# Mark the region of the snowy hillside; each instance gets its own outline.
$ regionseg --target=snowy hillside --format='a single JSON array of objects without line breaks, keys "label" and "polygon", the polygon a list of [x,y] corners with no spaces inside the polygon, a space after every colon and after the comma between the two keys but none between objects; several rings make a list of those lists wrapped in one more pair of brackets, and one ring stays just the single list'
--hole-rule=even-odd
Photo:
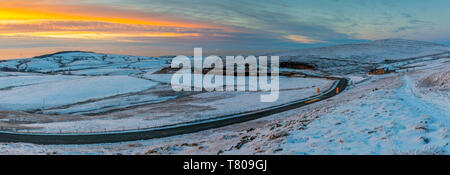
[{"label": "snowy hillside", "polygon": [[[65,52],[60,52],[53,54],[44,55],[31,58],[12,60],[6,60],[0,61],[0,70],[5,71],[35,72],[44,73],[51,73],[73,71],[97,68],[107,69],[108,68],[120,68],[125,66],[133,68],[133,63],[140,63],[141,61],[158,60],[163,60],[163,58],[142,57],[125,55],[101,54],[91,52],[71,51],[67,51]],[[164,62],[155,62],[157,63],[152,62],[154,66],[155,65],[159,65]],[[144,62],[147,64],[150,62]]]},{"label": "snowy hillside", "polygon": [[[259,103],[260,92],[173,92],[170,86],[171,73],[160,71],[169,66],[170,58],[164,57],[157,58],[102,54],[87,52],[64,52],[25,59],[0,61],[0,126],[2,130],[20,132],[54,133],[63,132],[91,132],[136,129],[190,121],[226,114],[247,111],[290,102],[317,94],[317,88],[328,89],[334,80],[315,77],[325,75],[349,78],[350,82],[346,90],[331,98],[306,106],[245,123],[190,134],[158,139],[109,144],[67,146],[63,145],[41,145],[18,143],[0,143],[0,154],[43,154],[47,153],[68,154],[74,153],[83,154],[279,154],[450,154],[450,136],[449,116],[450,102],[450,47],[426,42],[395,39],[389,39],[367,43],[342,45],[330,47],[298,50],[272,54],[280,55],[282,62],[310,65],[317,69],[284,67],[280,69],[284,76],[280,77],[280,99],[273,103]],[[386,74],[368,74],[371,69],[387,69],[393,71]]]},{"label": "snowy hillside", "polygon": [[270,54],[280,56],[282,62],[299,62],[315,66],[320,70],[334,74],[340,74],[355,73],[350,71],[366,72],[371,69],[373,69],[385,63],[400,61],[407,59],[412,59],[439,54],[450,53],[450,46],[443,45],[420,41],[397,39],[386,39],[366,43],[352,44],[348,44],[326,47],[307,49],[303,49],[274,53]]},{"label": "snowy hillside", "polygon": [[[145,102],[150,103],[154,101],[160,101],[155,94],[146,94],[136,95],[135,94],[152,88],[160,83],[153,81],[141,78],[141,75],[150,72],[154,72],[168,66],[167,58],[162,57],[160,58],[142,57],[123,55],[100,54],[91,52],[68,51],[31,58],[12,60],[5,60],[0,62],[0,97],[2,100],[0,103],[0,110],[7,110],[26,111],[32,113],[43,113],[62,114],[59,111],[63,109],[67,112],[84,111],[99,109],[109,110],[128,106],[132,104],[137,104]],[[121,95],[126,96],[135,95],[136,99],[132,101],[120,98]],[[88,104],[91,106],[76,110],[70,108],[82,104]],[[102,102],[115,99],[115,101],[107,103],[92,105],[96,102]],[[121,101],[120,105],[117,105],[117,101]]]},{"label": "snowy hillside", "polygon": [[[160,70],[170,67],[170,58],[164,57],[142,57],[123,55],[113,55],[88,52],[68,51],[25,59],[0,61],[0,112],[5,111],[10,114],[1,116],[7,124],[0,125],[3,129],[13,129],[17,131],[28,132],[83,132],[132,129],[157,126],[214,117],[226,114],[254,110],[290,102],[312,96],[317,94],[317,88],[328,89],[334,81],[322,78],[309,78],[302,76],[280,77],[280,97],[278,101],[271,103],[261,103],[259,97],[267,92],[174,92],[170,85],[172,74]],[[46,118],[53,122],[43,123],[35,118]],[[240,105],[243,100],[248,101],[246,106]],[[297,71],[295,70],[283,69],[282,71]],[[17,124],[17,119],[24,123]],[[87,116],[96,116],[94,119]],[[237,78],[228,76],[224,78]]]}]

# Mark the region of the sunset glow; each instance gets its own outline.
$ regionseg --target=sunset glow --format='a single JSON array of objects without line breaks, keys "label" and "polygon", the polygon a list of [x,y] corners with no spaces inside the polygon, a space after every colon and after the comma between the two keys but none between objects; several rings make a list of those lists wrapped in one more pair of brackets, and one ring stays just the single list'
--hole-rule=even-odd
[{"label": "sunset glow", "polygon": [[[6,3],[0,3],[0,36],[19,37],[36,37],[86,39],[113,40],[119,41],[124,37],[197,37],[202,36],[198,33],[183,31],[192,28],[208,29],[217,27],[207,25],[161,19],[151,17],[147,18],[128,16],[121,18],[116,15],[106,13],[100,14],[103,16],[96,16],[95,14],[85,13],[82,11],[78,12],[79,7],[75,6],[43,4],[38,4],[40,8],[26,6],[20,3]],[[44,11],[47,9],[56,9],[51,11]]]}]

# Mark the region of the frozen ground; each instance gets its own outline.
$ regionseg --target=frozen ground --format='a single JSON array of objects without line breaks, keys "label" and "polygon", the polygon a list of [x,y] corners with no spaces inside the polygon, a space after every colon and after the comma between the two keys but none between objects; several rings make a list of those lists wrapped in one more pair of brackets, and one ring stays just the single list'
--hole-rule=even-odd
[{"label": "frozen ground", "polygon": [[419,59],[423,57],[429,57],[436,54],[450,53],[450,47],[445,45],[436,44],[427,42],[398,39],[385,39],[364,43],[340,45],[329,47],[307,49],[301,49],[292,51],[273,53],[271,54],[280,56],[280,61],[285,63],[285,61],[302,63],[316,67],[319,70],[330,75],[340,75],[360,73],[365,73],[372,69],[391,63],[399,62],[403,62],[406,60],[412,60]]},{"label": "frozen ground", "polygon": [[[14,78],[9,82],[15,85],[16,81],[19,82],[33,83],[37,79],[36,84],[25,86],[16,87],[6,90],[0,91],[0,110],[18,110],[31,111],[41,109],[51,108],[92,100],[100,99],[121,94],[142,91],[156,85],[158,83],[126,76],[101,76],[80,78],[80,77],[43,76],[37,77],[31,77],[21,76],[23,77]],[[4,78],[0,78],[0,81],[10,78],[9,76]]]},{"label": "frozen ground", "polygon": [[[399,40],[384,40],[366,44],[341,46],[317,49],[318,55],[330,57],[323,60],[331,60],[327,66],[319,69],[318,74],[337,74],[351,79],[350,87],[338,96],[297,109],[245,123],[190,134],[158,139],[109,144],[75,145],[41,145],[22,143],[0,143],[0,154],[450,154],[449,142],[450,86],[449,81],[450,60],[447,52],[449,47],[428,43]],[[182,113],[194,117],[201,112],[226,111],[228,105],[253,95],[244,93],[237,96],[222,93],[220,99],[216,98],[218,94],[194,93],[192,94],[172,94],[184,96],[173,101],[139,106],[139,108],[93,116],[80,116],[87,119],[68,120],[65,114],[52,119],[52,116],[39,114],[29,115],[9,111],[1,113],[3,124],[20,125],[25,128],[43,129],[41,124],[47,124],[52,131],[62,127],[72,130],[88,130],[94,126],[98,127],[102,124],[111,124],[119,127],[139,121],[139,125],[149,120],[157,119],[161,122],[165,122]],[[292,78],[282,78],[284,91],[289,92],[286,97],[303,93],[314,92],[317,86],[327,86],[328,80],[311,81],[307,79],[308,85],[297,89],[293,88],[303,84]],[[145,73],[132,74],[131,77],[140,77],[162,83],[155,87],[157,92],[166,96],[168,92],[161,93],[164,88],[165,75],[154,75],[145,72],[139,64],[136,69]],[[366,69],[386,67],[397,72],[383,75],[368,75]],[[41,122],[31,124],[27,121],[30,117]],[[160,115],[150,117],[145,115],[153,112]],[[304,54],[304,52],[294,51],[287,54]],[[356,48],[364,50],[347,53]],[[12,76],[5,72],[0,77]],[[386,61],[386,56],[396,61]],[[55,125],[48,121],[62,122]],[[355,57],[366,53],[367,57]],[[12,123],[12,117],[20,120]],[[70,125],[70,121],[74,122],[78,125]],[[312,62],[316,61],[320,60],[313,57]],[[344,73],[335,71],[345,69]],[[88,123],[92,120],[98,123]],[[222,109],[215,108],[226,106]],[[236,107],[236,111],[242,110]]]},{"label": "frozen ground", "polygon": [[[62,132],[91,132],[95,131],[99,132],[115,130],[123,130],[145,128],[190,121],[202,119],[240,112],[250,111],[285,103],[309,97],[317,94],[317,87],[326,90],[332,85],[333,81],[324,79],[300,78],[281,78],[280,83],[283,84],[280,89],[280,99],[272,103],[266,103],[260,102],[260,96],[267,92],[206,92],[191,95],[185,98],[180,98],[157,104],[150,104],[134,109],[125,109],[112,113],[102,115],[98,115],[95,119],[89,118],[89,120],[65,121],[46,123],[29,123],[19,124],[24,128],[34,128],[22,131],[27,132],[51,132],[55,133]],[[98,102],[88,105],[96,106]],[[163,97],[155,97],[156,100]],[[71,110],[76,110],[72,106]],[[82,105],[86,109],[86,105]]]},{"label": "frozen ground", "polygon": [[336,107],[335,111],[324,115],[309,125],[307,130],[294,131],[287,137],[286,142],[282,147],[287,153],[300,154],[410,154],[440,154],[450,152],[448,133],[449,134],[450,113],[449,106],[450,103],[448,95],[443,103],[447,105],[439,105],[435,103],[430,103],[429,98],[422,98],[418,97],[415,85],[417,81],[411,76],[405,75],[398,80],[403,84],[400,88],[393,90],[377,90],[356,100],[351,101],[344,106]]}]

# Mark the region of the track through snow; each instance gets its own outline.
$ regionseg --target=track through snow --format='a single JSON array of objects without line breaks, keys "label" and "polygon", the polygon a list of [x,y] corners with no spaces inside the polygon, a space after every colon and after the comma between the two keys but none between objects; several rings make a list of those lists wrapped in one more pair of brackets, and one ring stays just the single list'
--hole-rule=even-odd
[{"label": "track through snow", "polygon": [[338,106],[334,112],[326,114],[310,124],[307,129],[293,132],[287,139],[287,143],[281,147],[288,153],[295,154],[438,154],[447,153],[450,151],[448,135],[449,133],[450,113],[447,108],[430,102],[420,96],[413,77],[408,75],[404,75],[397,80],[402,83],[401,87],[392,90],[384,89],[378,90],[351,101],[344,106]]},{"label": "track through snow", "polygon": [[[439,105],[433,104],[435,103],[430,103],[421,98],[417,96],[414,86],[415,86],[414,82],[411,78],[411,77],[406,76],[403,78],[404,84],[402,88],[401,88],[397,94],[398,98],[403,100],[402,101],[404,105],[404,106],[408,107],[408,111],[417,115],[428,115],[445,119],[444,123],[450,123],[450,113],[449,109]],[[442,111],[446,111],[447,112],[442,112]]]}]

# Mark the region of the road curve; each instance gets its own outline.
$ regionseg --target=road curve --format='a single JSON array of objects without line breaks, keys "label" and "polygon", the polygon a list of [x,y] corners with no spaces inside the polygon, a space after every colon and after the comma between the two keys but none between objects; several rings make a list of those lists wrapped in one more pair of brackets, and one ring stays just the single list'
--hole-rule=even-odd
[{"label": "road curve", "polygon": [[166,137],[191,133],[225,126],[248,121],[279,113],[304,106],[310,104],[332,97],[338,94],[336,90],[337,87],[341,93],[347,86],[348,80],[344,78],[336,79],[336,80],[331,88],[321,94],[304,99],[295,101],[258,110],[241,113],[226,115],[214,118],[182,123],[157,127],[153,128],[138,130],[133,130],[117,132],[91,133],[75,134],[37,134],[0,131],[0,142],[22,142],[40,144],[88,144],[111,143],[129,141],[143,140]]}]

